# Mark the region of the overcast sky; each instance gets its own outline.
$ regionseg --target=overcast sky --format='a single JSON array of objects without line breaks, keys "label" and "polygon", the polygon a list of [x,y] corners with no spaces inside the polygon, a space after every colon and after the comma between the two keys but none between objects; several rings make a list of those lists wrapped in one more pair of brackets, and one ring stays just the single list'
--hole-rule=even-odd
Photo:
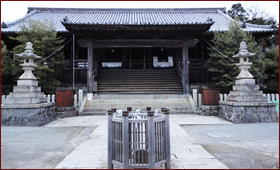
[{"label": "overcast sky", "polygon": [[71,8],[202,8],[217,7],[222,8],[226,7],[226,10],[229,10],[233,4],[240,3],[246,10],[246,7],[259,6],[258,8],[266,12],[269,16],[274,17],[279,24],[279,1],[1,1],[1,22],[11,22],[23,17],[27,12],[27,7],[48,7]]}]

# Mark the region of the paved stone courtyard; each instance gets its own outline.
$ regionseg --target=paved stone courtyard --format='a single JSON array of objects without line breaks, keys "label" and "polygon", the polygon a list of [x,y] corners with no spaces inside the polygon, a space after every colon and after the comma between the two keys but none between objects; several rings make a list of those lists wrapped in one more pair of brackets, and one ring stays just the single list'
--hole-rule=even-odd
[{"label": "paved stone courtyard", "polygon": [[[79,169],[88,168],[92,169],[99,168],[107,168],[107,116],[79,116],[77,117],[72,117],[59,119],[42,127],[2,127],[1,132],[1,168],[34,168]],[[180,126],[186,124],[232,124],[217,117],[211,117],[190,114],[186,115],[170,115],[171,159],[172,168],[175,169],[197,168],[201,169],[206,168],[224,169],[228,168],[218,160],[201,146],[193,143],[194,139],[189,136]],[[20,131],[20,129],[28,131],[33,131],[33,134],[38,134],[33,137],[26,138],[25,135],[18,135],[18,137],[9,140],[10,136],[7,135]],[[22,159],[22,156],[28,153],[30,158]],[[18,158],[15,153],[20,151],[24,148]],[[34,133],[35,130],[45,134],[40,136],[39,132]],[[27,143],[28,141],[30,149],[25,148]],[[21,143],[16,148],[14,143]],[[43,154],[38,155],[38,152],[45,152]],[[32,159],[32,156],[41,158]],[[32,150],[35,146],[38,150]],[[65,133],[60,134],[63,130],[65,130]],[[10,151],[15,154],[9,155]],[[56,157],[52,157],[57,154],[59,155]],[[60,144],[57,146],[53,145],[55,144]],[[165,167],[157,167],[161,169]],[[33,164],[27,163],[32,162]],[[25,140],[20,139],[25,138]],[[51,162],[50,160],[54,158]]]},{"label": "paved stone courtyard", "polygon": [[[32,168],[47,169],[103,169],[107,168],[107,116],[78,116],[74,117],[62,118],[41,127],[13,127],[1,126],[1,168],[14,169],[34,169]],[[259,151],[266,148],[262,146],[263,143],[256,144],[252,143],[241,142],[244,137],[240,138],[240,142],[230,141],[232,138],[218,138],[225,142],[219,144],[219,141],[212,141],[218,139],[202,133],[217,131],[211,135],[221,134],[221,127],[230,127],[243,126],[247,124],[237,125],[215,116],[204,116],[193,114],[170,114],[171,155],[171,165],[172,169],[222,169],[235,168],[242,164],[242,159],[231,161],[235,158],[239,157],[252,162],[259,160],[247,154],[237,154],[236,148],[242,148],[241,145],[258,148]],[[225,145],[231,146],[236,145],[234,150],[226,150]],[[266,151],[271,154],[279,154],[279,145],[277,151]],[[279,134],[278,139],[274,140],[273,145],[279,143]],[[215,149],[224,149],[223,152],[215,152]],[[279,156],[272,161],[278,160],[278,168],[279,166]],[[263,164],[268,163],[272,165],[270,161],[263,161]],[[215,144],[216,148],[212,147],[211,142]],[[228,162],[221,158],[229,158]],[[253,154],[259,154],[256,149]],[[277,168],[277,162],[276,165],[270,168]],[[119,170],[120,167],[113,167]],[[156,167],[162,169],[165,167]],[[204,143],[208,141],[210,144]]]}]

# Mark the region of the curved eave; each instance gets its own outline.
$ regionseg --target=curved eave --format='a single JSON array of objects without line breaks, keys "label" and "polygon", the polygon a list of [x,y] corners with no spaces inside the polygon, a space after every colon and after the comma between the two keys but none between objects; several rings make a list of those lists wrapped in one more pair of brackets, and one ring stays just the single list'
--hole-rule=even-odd
[{"label": "curved eave", "polygon": [[64,25],[91,25],[108,26],[136,26],[134,25],[141,26],[166,26],[164,25],[171,26],[176,26],[193,25],[212,25],[215,23],[213,22],[179,22],[175,22],[169,23],[171,22],[159,23],[155,23],[157,24],[147,22],[139,23],[131,23],[117,22],[111,23],[111,22],[106,23],[102,22],[66,22],[62,21],[60,22]]},{"label": "curved eave", "polygon": [[[245,32],[249,32],[253,34],[265,34],[265,36],[267,35],[271,35],[277,31],[278,30],[272,29],[268,29],[270,30],[244,30]],[[215,32],[226,32],[230,30],[226,30],[222,29],[224,30],[209,30],[204,33],[205,34],[213,34]]]},{"label": "curved eave", "polygon": [[[13,25],[17,24],[23,20],[28,18],[33,15],[38,11],[35,10],[33,11],[32,12],[27,14],[23,17],[18,19],[15,21],[11,22],[7,22],[6,24],[8,27],[8,28],[13,26]],[[2,30],[1,31],[2,33]]]},{"label": "curved eave", "polygon": [[[1,34],[3,33],[8,34],[16,34],[21,31],[9,31],[3,30],[3,29],[2,27]],[[66,30],[59,30],[55,32],[59,33],[67,33],[70,31]]]},{"label": "curved eave", "polygon": [[195,23],[175,25],[168,24],[160,25],[122,25],[102,24],[104,25],[98,24],[94,24],[86,23],[88,24],[82,23],[66,23],[62,22],[62,23],[69,32],[74,31],[84,31],[88,30],[93,31],[109,31],[124,30],[149,31],[149,30],[172,31],[172,30],[179,31],[189,30],[194,31],[204,32],[210,29],[211,25],[215,24],[213,23],[215,22],[209,23]]}]

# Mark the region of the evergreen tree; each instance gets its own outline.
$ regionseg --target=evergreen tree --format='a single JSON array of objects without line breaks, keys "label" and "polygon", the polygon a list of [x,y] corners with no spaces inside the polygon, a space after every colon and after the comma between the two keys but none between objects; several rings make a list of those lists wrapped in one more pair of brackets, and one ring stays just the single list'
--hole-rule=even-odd
[{"label": "evergreen tree", "polygon": [[13,74],[12,75],[13,69],[15,67],[12,56],[10,52],[6,47],[5,43],[1,39],[1,84],[4,85],[8,85],[13,84],[13,81],[15,78]]},{"label": "evergreen tree", "polygon": [[231,16],[233,19],[237,17],[240,21],[245,22],[246,22],[248,18],[248,14],[241,4],[242,3],[236,3],[238,4],[233,4],[230,10],[227,11],[229,12],[227,12],[229,16]]},{"label": "evergreen tree", "polygon": [[271,91],[279,93],[279,45],[272,47],[271,49],[266,51],[265,54],[266,55],[265,62],[266,68],[265,73],[267,76],[268,77],[265,83],[267,85],[267,89]]},{"label": "evergreen tree", "polygon": [[[21,31],[19,32],[17,37],[9,37],[12,39],[17,40],[20,44],[13,49],[13,54],[18,54],[24,52],[26,44],[26,42],[31,42],[33,45],[33,52],[37,55],[42,57],[34,62],[37,63],[37,66],[33,72],[36,77],[39,84],[42,88],[42,91],[46,93],[53,93],[56,87],[60,85],[60,83],[57,79],[62,70],[64,63],[64,55],[62,50],[60,50],[64,41],[61,37],[58,37],[53,23],[51,20],[40,21],[30,20],[25,21],[27,22],[22,22],[20,26]],[[17,80],[19,76],[23,73],[21,66],[13,69],[13,73],[16,77]],[[23,62],[17,56],[15,62],[18,65]]]},{"label": "evergreen tree", "polygon": [[277,21],[272,17],[265,19],[267,18],[261,17],[256,17],[247,21],[247,23],[255,24],[260,25],[271,25],[274,30],[275,28],[275,32],[273,34],[259,39],[259,44],[263,47],[263,51],[264,51],[268,48],[270,48],[274,45],[279,45],[279,29],[277,25]]},{"label": "evergreen tree", "polygon": [[208,48],[210,57],[207,62],[206,65],[212,74],[213,79],[219,87],[229,90],[235,83],[236,78],[240,71],[236,65],[239,61],[238,59],[231,57],[236,54],[240,51],[240,44],[243,40],[247,45],[247,50],[250,52],[256,53],[256,56],[250,58],[250,61],[254,63],[251,67],[250,71],[256,80],[261,80],[265,79],[264,70],[265,69],[264,64],[262,60],[263,56],[261,52],[261,47],[257,46],[252,35],[249,33],[247,33],[241,29],[238,21],[232,21],[229,25],[229,31],[225,32],[215,32],[212,41],[214,48]]}]

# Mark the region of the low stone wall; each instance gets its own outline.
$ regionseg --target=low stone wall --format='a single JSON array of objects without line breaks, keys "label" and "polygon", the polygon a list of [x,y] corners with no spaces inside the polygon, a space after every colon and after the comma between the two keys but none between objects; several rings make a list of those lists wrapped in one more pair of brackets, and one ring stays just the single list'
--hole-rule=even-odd
[{"label": "low stone wall", "polygon": [[198,113],[198,114],[202,115],[211,116],[217,116],[218,114],[219,109],[219,105],[201,105],[201,107]]},{"label": "low stone wall", "polygon": [[1,126],[42,126],[53,121],[57,119],[55,111],[55,107],[52,105],[53,106],[49,106],[38,108],[1,108]]},{"label": "low stone wall", "polygon": [[253,103],[250,105],[239,105],[235,103],[229,104],[231,103],[226,103],[220,102],[218,117],[225,119],[234,123],[250,123],[271,122],[279,122],[279,115],[276,111],[275,107],[276,107],[274,103],[262,103],[264,104],[257,103]]},{"label": "low stone wall", "polygon": [[76,107],[72,106],[74,107],[57,107],[55,108],[56,116],[62,118],[67,117],[78,116],[78,110],[76,110]]}]

